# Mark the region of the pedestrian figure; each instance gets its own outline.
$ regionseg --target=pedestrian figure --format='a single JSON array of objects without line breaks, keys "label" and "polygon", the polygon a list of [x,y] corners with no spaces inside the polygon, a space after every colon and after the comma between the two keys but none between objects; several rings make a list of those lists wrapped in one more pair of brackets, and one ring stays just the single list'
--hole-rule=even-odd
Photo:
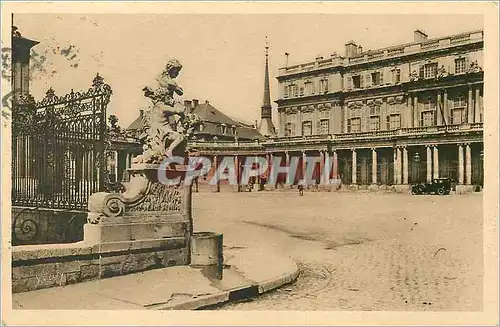
[{"label": "pedestrian figure", "polygon": [[301,183],[300,185],[299,183],[298,188],[300,196],[303,196],[304,192],[304,187]]}]

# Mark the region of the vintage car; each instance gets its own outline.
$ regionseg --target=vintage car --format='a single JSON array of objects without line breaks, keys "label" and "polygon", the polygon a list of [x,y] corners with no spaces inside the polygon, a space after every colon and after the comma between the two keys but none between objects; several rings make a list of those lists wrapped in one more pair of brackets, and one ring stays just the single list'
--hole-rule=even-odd
[{"label": "vintage car", "polygon": [[451,180],[448,178],[437,178],[428,183],[421,183],[413,185],[410,192],[414,195],[421,194],[429,194],[448,195],[451,190]]}]

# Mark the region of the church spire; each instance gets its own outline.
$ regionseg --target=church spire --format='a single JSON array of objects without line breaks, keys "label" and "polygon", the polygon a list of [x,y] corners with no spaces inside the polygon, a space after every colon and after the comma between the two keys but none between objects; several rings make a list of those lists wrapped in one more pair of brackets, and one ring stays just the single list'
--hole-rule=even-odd
[{"label": "church spire", "polygon": [[275,136],[275,130],[274,126],[272,122],[272,110],[270,93],[269,72],[269,44],[266,35],[265,56],[265,65],[264,88],[263,97],[261,109],[261,121],[259,127],[259,131],[262,135],[267,136]]},{"label": "church spire", "polygon": [[[266,108],[271,107],[270,93],[269,78],[269,69],[268,65],[269,49],[269,44],[266,36],[265,57],[265,66],[264,87],[264,91],[263,96],[262,109]],[[262,118],[264,118],[264,112],[262,112]]]}]

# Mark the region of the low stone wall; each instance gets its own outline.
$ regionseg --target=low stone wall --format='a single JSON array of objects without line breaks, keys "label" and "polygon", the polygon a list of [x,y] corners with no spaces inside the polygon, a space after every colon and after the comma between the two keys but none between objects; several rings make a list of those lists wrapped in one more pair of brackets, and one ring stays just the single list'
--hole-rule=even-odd
[{"label": "low stone wall", "polygon": [[83,240],[83,226],[86,222],[87,216],[86,212],[77,211],[61,210],[27,207],[22,207],[14,206],[12,209],[12,245],[42,244],[65,243],[73,243]]},{"label": "low stone wall", "polygon": [[189,264],[189,254],[188,239],[184,237],[173,237],[168,239],[158,240],[145,240],[99,244],[90,244],[83,242],[68,244],[30,245],[13,247],[12,256],[12,292],[16,293],[71,284],[103,278],[138,272],[156,268]]}]

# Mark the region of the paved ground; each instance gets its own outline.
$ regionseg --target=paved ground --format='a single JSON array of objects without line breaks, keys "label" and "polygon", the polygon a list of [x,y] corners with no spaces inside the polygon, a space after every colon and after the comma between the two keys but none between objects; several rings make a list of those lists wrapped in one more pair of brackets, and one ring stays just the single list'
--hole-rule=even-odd
[{"label": "paved ground", "polygon": [[302,198],[296,193],[275,192],[233,193],[226,190],[220,193],[202,192],[194,195],[194,209],[195,229],[224,232],[224,243],[229,246],[251,248],[264,253],[269,251],[294,258],[302,269],[297,282],[248,302],[225,305],[218,309],[239,310],[424,310],[432,311],[447,310],[482,310],[482,198],[481,194],[440,196],[416,196],[393,194],[307,192]]}]

